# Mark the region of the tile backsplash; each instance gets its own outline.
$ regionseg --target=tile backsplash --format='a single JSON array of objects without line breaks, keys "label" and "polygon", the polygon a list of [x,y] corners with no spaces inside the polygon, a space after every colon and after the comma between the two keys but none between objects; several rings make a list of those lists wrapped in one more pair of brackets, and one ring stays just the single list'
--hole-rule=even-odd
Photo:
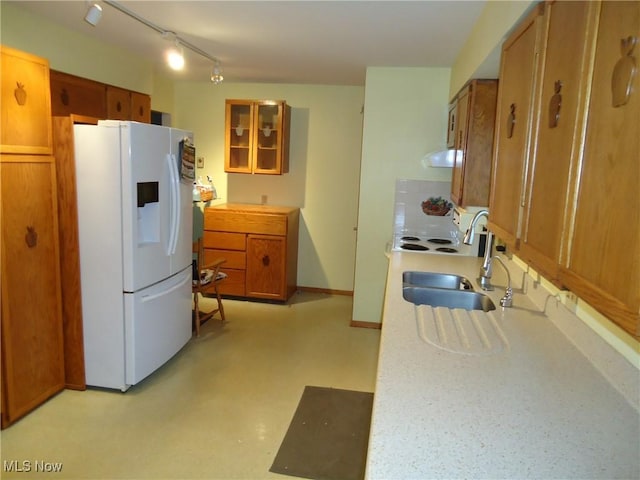
[{"label": "tile backsplash", "polygon": [[393,234],[409,232],[423,232],[436,231],[440,234],[448,234],[455,235],[459,230],[453,223],[453,208],[444,216],[438,216],[426,215],[422,210],[422,202],[432,197],[441,197],[450,201],[450,182],[419,180],[397,179],[395,190],[394,221]]}]

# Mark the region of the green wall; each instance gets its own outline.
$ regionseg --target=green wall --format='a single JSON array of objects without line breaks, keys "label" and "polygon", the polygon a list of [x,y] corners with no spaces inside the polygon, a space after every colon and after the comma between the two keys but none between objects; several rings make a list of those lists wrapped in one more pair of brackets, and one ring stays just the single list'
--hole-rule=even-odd
[{"label": "green wall", "polygon": [[[267,195],[267,204],[301,207],[301,217],[299,241],[298,286],[347,291],[353,291],[355,256],[355,228],[357,220],[357,208],[364,88],[349,86],[225,83],[216,86],[209,82],[183,82],[175,85],[176,104],[174,118],[182,125],[194,132],[198,157],[205,157],[205,167],[195,171],[206,180],[207,174],[212,178],[221,199],[211,203],[260,203],[263,195]],[[226,98],[286,100],[291,107],[290,172],[280,176],[264,175],[224,174],[224,126],[225,102]],[[200,212],[195,211],[196,219],[201,218]]]},{"label": "green wall", "polygon": [[358,220],[358,235],[356,261],[353,320],[364,322],[380,322],[388,262],[385,253],[386,245],[392,238],[395,179],[417,179],[450,182],[451,168],[424,167],[421,161],[425,154],[443,148],[446,142],[450,70],[442,68],[367,68],[365,103]]}]

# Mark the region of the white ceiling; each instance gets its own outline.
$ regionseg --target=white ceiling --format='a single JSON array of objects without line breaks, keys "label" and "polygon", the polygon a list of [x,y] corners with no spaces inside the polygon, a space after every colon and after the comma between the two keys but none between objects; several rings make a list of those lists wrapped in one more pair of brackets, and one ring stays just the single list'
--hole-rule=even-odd
[{"label": "white ceiling", "polygon": [[[173,32],[220,61],[226,81],[239,82],[364,85],[366,67],[451,67],[485,5],[485,0],[411,1],[237,1],[120,1],[122,6],[163,29]],[[162,53],[172,43],[162,39],[159,33],[106,4],[98,1],[103,10],[102,18],[95,28],[83,20],[89,2],[76,0],[72,1],[21,1],[12,3],[42,15],[66,27],[152,59],[157,68],[166,71]],[[171,74],[175,78],[198,80],[209,79],[213,62],[187,50],[185,71]],[[497,75],[498,62],[495,56],[483,70],[486,76]]]}]

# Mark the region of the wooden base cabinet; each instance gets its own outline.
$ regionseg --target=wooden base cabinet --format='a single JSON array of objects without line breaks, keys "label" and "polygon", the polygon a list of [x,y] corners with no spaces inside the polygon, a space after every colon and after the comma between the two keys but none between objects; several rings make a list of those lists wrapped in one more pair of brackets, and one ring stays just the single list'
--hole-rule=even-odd
[{"label": "wooden base cabinet", "polygon": [[297,288],[297,270],[299,209],[287,207],[235,204],[227,204],[205,208],[204,233],[205,257],[206,262],[222,257],[227,260],[222,269],[229,276],[221,286],[221,294],[226,295],[282,301],[287,301]]}]

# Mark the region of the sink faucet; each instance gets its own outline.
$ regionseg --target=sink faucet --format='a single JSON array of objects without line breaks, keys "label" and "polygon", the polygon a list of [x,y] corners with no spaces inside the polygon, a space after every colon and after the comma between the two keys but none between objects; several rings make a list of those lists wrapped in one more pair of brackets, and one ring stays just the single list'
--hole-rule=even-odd
[{"label": "sink faucet", "polygon": [[504,296],[500,299],[500,305],[503,307],[511,307],[513,300],[513,291],[511,286],[511,282],[510,273],[507,267],[502,258],[497,255],[493,257],[494,260],[498,260],[504,269],[507,275],[507,285]]},{"label": "sink faucet", "polygon": [[[491,255],[493,244],[493,233],[487,229],[487,238],[483,263],[480,269],[478,281],[482,289],[486,291],[491,291],[495,289],[491,283],[492,269]],[[467,245],[472,245],[475,233],[475,228],[479,220],[483,216],[487,218],[489,214],[488,210],[484,209],[477,212],[474,216],[467,230],[463,239],[463,243]]]}]

